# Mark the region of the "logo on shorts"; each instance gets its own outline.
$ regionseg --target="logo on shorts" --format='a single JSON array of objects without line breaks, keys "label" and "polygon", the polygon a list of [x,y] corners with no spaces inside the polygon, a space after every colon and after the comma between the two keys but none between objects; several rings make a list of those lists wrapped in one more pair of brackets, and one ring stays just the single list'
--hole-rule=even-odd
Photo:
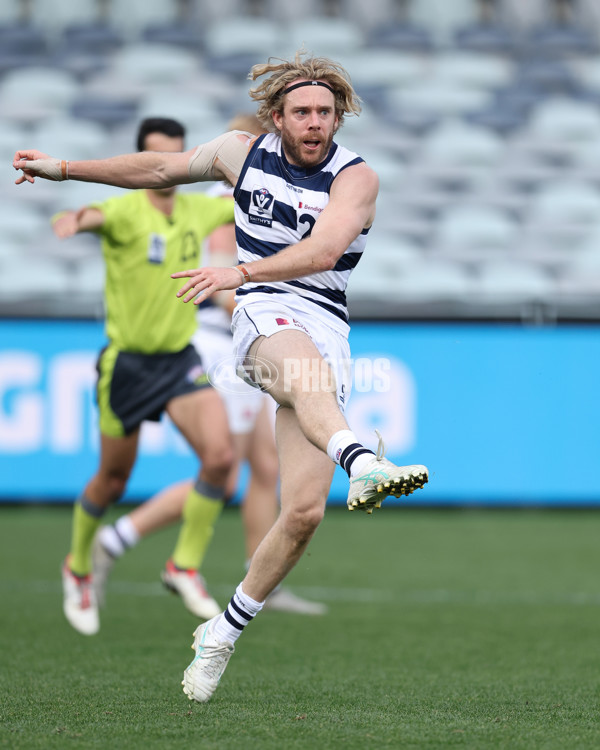
[{"label": "logo on shorts", "polygon": [[274,201],[274,196],[269,192],[267,188],[261,187],[255,187],[252,192],[251,200],[249,208],[249,222],[252,224],[257,224],[268,227],[272,226],[272,217]]},{"label": "logo on shorts", "polygon": [[293,323],[296,327],[301,329],[307,333],[308,334],[309,332],[307,328],[299,321],[295,319],[293,319]]},{"label": "logo on shorts", "polygon": [[299,328],[308,334],[310,334],[308,330],[301,322],[296,319],[289,320],[285,318],[277,317],[274,321],[280,326],[286,326],[293,325],[297,328]]},{"label": "logo on shorts", "polygon": [[197,386],[205,385],[209,383],[209,379],[208,375],[204,370],[204,368],[200,365],[196,365],[188,371],[186,378],[187,380]]}]

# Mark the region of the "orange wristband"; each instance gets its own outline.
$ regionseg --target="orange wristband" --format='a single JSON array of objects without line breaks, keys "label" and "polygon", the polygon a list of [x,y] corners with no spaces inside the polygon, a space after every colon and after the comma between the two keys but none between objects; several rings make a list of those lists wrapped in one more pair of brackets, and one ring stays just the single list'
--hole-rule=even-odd
[{"label": "orange wristband", "polygon": [[68,178],[68,161],[66,160],[61,160],[61,175],[63,180],[67,180]]},{"label": "orange wristband", "polygon": [[252,281],[251,280],[251,275],[245,265],[242,264],[237,266],[237,268],[242,274],[244,279],[244,283]]}]

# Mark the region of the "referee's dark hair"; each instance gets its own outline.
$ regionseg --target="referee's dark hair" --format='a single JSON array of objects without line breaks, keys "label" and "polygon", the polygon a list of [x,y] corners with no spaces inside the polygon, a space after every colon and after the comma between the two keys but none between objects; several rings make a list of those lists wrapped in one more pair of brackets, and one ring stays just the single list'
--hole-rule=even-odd
[{"label": "referee's dark hair", "polygon": [[145,137],[151,133],[160,133],[172,137],[185,137],[185,129],[183,125],[175,120],[167,118],[159,118],[154,117],[144,119],[139,126],[137,137],[137,151],[145,151]]}]

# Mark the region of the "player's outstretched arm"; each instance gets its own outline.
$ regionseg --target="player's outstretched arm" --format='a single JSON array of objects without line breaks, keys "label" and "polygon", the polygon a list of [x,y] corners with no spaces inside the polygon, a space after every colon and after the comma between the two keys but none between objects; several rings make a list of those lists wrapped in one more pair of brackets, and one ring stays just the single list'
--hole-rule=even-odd
[{"label": "player's outstretched arm", "polygon": [[26,181],[33,183],[37,177],[54,181],[61,181],[66,179],[106,184],[132,189],[166,187],[194,181],[188,170],[188,164],[195,150],[180,153],[140,152],[97,160],[71,161],[55,158],[36,150],[22,150],[16,152],[12,167],[23,172],[15,182],[21,184]]},{"label": "player's outstretched arm", "polygon": [[16,185],[27,181],[33,183],[37,177],[53,181],[74,180],[99,183],[132,189],[169,187],[186,183],[225,179],[235,184],[251,144],[251,135],[238,131],[230,131],[187,152],[171,153],[148,151],[122,155],[98,160],[72,161],[56,158],[36,150],[21,150],[16,152],[12,167],[23,172],[16,180]]}]

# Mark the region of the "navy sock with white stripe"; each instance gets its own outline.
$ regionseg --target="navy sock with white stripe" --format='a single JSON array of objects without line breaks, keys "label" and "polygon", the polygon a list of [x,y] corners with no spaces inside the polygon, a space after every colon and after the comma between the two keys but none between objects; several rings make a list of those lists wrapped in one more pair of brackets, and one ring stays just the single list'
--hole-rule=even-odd
[{"label": "navy sock with white stripe", "polygon": [[224,612],[219,616],[214,625],[213,632],[217,640],[228,642],[233,644],[241,634],[246,626],[263,607],[264,602],[258,602],[245,594],[240,583],[237,588],[228,605]]},{"label": "navy sock with white stripe", "polygon": [[341,430],[334,434],[329,441],[327,448],[327,452],[330,458],[344,469],[350,478],[359,473],[375,454],[360,443],[353,432],[349,430]]}]

